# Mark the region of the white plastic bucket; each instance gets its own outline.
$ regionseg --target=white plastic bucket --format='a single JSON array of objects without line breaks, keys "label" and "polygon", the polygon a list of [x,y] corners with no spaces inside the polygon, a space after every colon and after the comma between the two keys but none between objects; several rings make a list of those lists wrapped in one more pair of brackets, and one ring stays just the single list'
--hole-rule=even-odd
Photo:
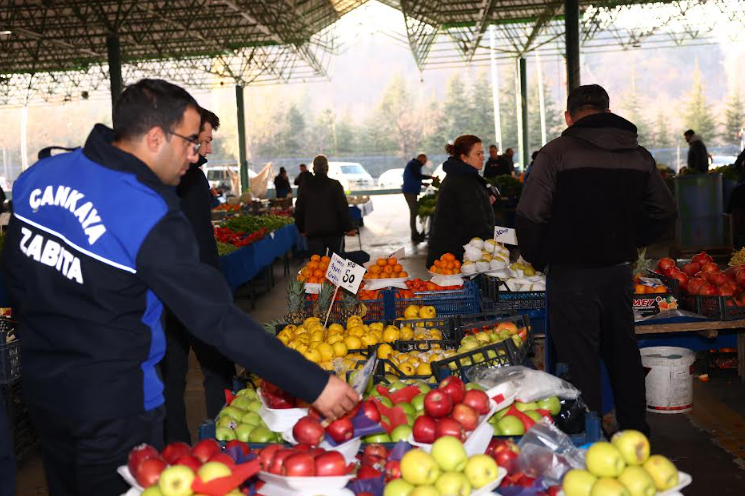
[{"label": "white plastic bucket", "polygon": [[690,411],[693,407],[692,374],[692,366],[696,358],[695,354],[692,350],[676,347],[649,347],[640,350],[642,363],[645,369],[646,377],[646,393],[647,411],[666,414],[682,413]]}]

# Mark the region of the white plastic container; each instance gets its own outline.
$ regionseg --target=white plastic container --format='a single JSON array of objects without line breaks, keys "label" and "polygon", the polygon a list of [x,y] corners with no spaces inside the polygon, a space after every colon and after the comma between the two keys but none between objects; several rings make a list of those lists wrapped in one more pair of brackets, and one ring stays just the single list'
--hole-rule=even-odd
[{"label": "white plastic container", "polygon": [[320,494],[327,494],[327,492],[341,492],[347,484],[355,476],[352,474],[343,476],[329,477],[286,477],[261,471],[257,474],[259,479],[275,487],[292,491],[297,495],[306,495],[310,496]]},{"label": "white plastic container", "polygon": [[646,389],[647,411],[666,414],[684,413],[690,411],[693,406],[692,375],[692,366],[695,361],[695,353],[689,349],[674,347],[649,347],[640,350],[642,363],[645,369],[650,369],[646,376]]},{"label": "white plastic container", "polygon": [[294,427],[298,420],[308,415],[309,409],[305,408],[274,409],[268,408],[261,394],[261,390],[257,390],[258,396],[263,406],[257,412],[270,430],[274,432],[283,432]]}]

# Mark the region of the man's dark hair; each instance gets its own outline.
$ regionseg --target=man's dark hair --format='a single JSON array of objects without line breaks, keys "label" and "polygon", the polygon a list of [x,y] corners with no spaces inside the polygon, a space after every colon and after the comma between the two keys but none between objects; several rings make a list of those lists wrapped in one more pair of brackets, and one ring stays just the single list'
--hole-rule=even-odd
[{"label": "man's dark hair", "polygon": [[695,135],[695,131],[691,129],[688,130],[684,132],[684,136],[691,136]]},{"label": "man's dark hair", "polygon": [[204,128],[205,123],[209,123],[214,131],[218,130],[220,126],[220,121],[217,115],[210,111],[200,106],[200,130],[201,132]]},{"label": "man's dark hair", "polygon": [[280,167],[279,172],[281,174],[286,172],[286,169],[284,167]]},{"label": "man's dark hair", "polygon": [[489,149],[497,149],[498,151],[498,147],[495,144],[491,144],[489,147]]},{"label": "man's dark hair", "polygon": [[302,163],[298,166],[301,168],[306,168],[307,170],[307,165],[303,163]]},{"label": "man's dark hair", "polygon": [[604,112],[610,109],[609,100],[609,96],[605,89],[598,84],[580,86],[572,90],[569,94],[567,100],[567,110],[572,117],[581,112],[593,110]]},{"label": "man's dark hair", "polygon": [[166,132],[172,131],[182,120],[187,107],[199,108],[198,104],[190,94],[182,88],[166,81],[157,79],[142,79],[136,83],[128,86],[118,98],[113,111],[113,125],[116,140],[137,138],[145,134],[154,127],[160,127]]}]

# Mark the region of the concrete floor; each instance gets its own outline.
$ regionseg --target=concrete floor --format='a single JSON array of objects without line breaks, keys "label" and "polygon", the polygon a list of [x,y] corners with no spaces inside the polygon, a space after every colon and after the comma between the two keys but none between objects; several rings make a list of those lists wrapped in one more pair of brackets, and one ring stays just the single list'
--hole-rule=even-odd
[{"label": "concrete floor", "polygon": [[[687,496],[745,496],[745,388],[734,372],[713,373],[710,382],[704,383],[694,380],[694,410],[687,414],[665,415],[649,413],[648,420],[652,429],[652,451],[670,457],[680,469],[691,474],[694,482],[683,493]],[[373,257],[385,255],[405,245],[409,258],[404,264],[413,277],[427,278],[425,263],[426,244],[413,245],[409,240],[407,207],[401,195],[373,197],[375,211],[366,219],[362,234],[362,247]],[[282,273],[281,264],[275,264],[275,287],[257,299],[256,308],[252,309],[247,295],[239,293],[235,303],[261,323],[281,318],[285,311],[285,287],[287,282]],[[46,496],[47,492],[39,451],[35,450],[28,454],[18,466],[17,496]],[[187,379],[186,403],[189,426],[195,441],[198,427],[206,417],[199,365],[192,353],[190,370]],[[347,250],[359,250],[359,240],[347,237]],[[293,272],[300,264],[294,263]]]}]

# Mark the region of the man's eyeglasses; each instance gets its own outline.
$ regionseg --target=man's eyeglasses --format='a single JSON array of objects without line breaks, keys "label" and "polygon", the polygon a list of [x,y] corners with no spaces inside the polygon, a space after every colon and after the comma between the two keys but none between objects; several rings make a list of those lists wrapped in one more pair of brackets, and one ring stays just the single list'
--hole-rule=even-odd
[{"label": "man's eyeglasses", "polygon": [[171,134],[183,139],[187,141],[193,145],[193,150],[194,154],[197,154],[202,145],[196,138],[188,137],[179,134],[172,131],[168,133]]}]

